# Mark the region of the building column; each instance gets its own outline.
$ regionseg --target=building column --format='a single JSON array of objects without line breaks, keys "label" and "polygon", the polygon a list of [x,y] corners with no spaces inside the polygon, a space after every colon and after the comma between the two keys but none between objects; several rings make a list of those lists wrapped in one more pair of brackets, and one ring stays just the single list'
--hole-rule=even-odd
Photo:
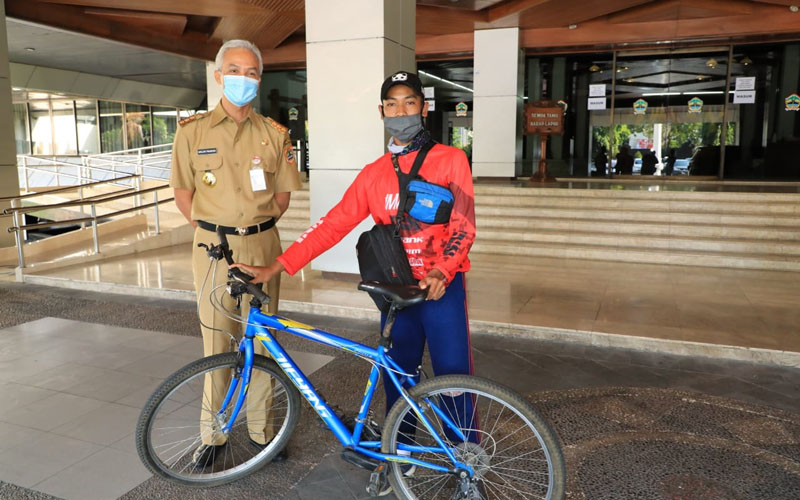
[{"label": "building column", "polygon": [[524,59],[519,44],[519,28],[477,30],[474,34],[473,160],[473,175],[477,177],[514,177],[521,174],[522,144],[523,67]]},{"label": "building column", "polygon": [[207,110],[213,110],[216,106],[222,97],[222,86],[216,82],[214,75],[216,68],[216,63],[212,61],[213,62],[206,62],[206,77],[207,99]]},{"label": "building column", "polygon": [[[20,195],[18,171],[16,164],[16,147],[14,133],[14,115],[12,101],[8,50],[4,4],[0,1],[0,197],[16,196]],[[13,223],[13,219],[9,217],[0,217],[0,247],[14,246],[14,236],[6,231]],[[0,202],[0,212],[11,205],[6,202]]]},{"label": "building column", "polygon": [[[309,172],[311,221],[315,222],[337,203],[362,168],[384,154],[388,137],[384,132],[379,110],[381,85],[386,76],[400,69],[415,71],[415,0],[345,0],[334,2],[327,0],[307,0],[305,5],[306,21],[306,46],[310,167]],[[333,272],[358,273],[355,244],[360,233],[373,225],[372,219],[367,219],[339,244],[313,262],[312,269]]]}]

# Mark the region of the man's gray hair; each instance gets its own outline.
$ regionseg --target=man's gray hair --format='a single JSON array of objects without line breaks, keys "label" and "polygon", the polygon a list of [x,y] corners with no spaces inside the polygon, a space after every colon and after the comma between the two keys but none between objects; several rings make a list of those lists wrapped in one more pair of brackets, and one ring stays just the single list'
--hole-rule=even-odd
[{"label": "man's gray hair", "polygon": [[224,55],[227,50],[235,48],[242,48],[247,49],[254,53],[258,61],[259,74],[263,73],[263,62],[260,50],[251,42],[246,40],[236,39],[234,40],[230,40],[224,43],[220,48],[216,56],[215,61],[216,69],[222,71]]}]

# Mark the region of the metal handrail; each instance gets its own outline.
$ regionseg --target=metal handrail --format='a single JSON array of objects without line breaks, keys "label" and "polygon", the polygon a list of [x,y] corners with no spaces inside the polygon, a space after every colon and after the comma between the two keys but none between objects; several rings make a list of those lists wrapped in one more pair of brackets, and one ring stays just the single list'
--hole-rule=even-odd
[{"label": "metal handrail", "polygon": [[[135,207],[120,210],[102,215],[104,219],[152,207],[154,208],[154,221],[156,234],[160,234],[160,223],[158,207],[159,203],[174,201],[174,198],[169,198],[159,201],[158,196],[158,190],[169,188],[169,184],[145,189],[139,189],[110,196],[102,195],[103,199],[85,199],[77,201],[31,207],[12,207],[3,211],[13,215],[13,226],[8,228],[8,233],[14,233],[18,254],[19,268],[18,272],[21,273],[25,266],[23,249],[24,241],[24,235],[28,229],[51,227],[56,227],[81,223],[91,222],[93,235],[94,253],[100,253],[97,223],[98,219],[96,208],[97,204],[135,196]],[[20,224],[20,215],[28,212],[41,210],[47,208],[60,208],[70,206],[90,205],[91,217],[80,217],[58,221],[29,224]],[[141,195],[153,192],[153,202],[143,205],[141,203]]]},{"label": "metal handrail", "polygon": [[[134,178],[138,177],[137,173],[116,178],[97,181],[78,185],[61,187],[43,192],[37,192],[24,195],[4,197],[0,197],[0,202],[9,201],[16,201],[33,197],[72,190],[107,183],[111,183],[116,181]],[[61,175],[67,175],[66,173]]]},{"label": "metal handrail", "polygon": [[[3,214],[10,214],[17,212],[22,214],[45,209],[87,205],[107,202],[125,198],[135,195],[139,195],[164,189],[169,188],[169,185],[163,185],[125,193],[114,195],[98,200],[92,200],[88,198],[69,202],[64,202],[45,205],[41,205],[25,207],[14,207],[3,209]],[[106,196],[104,195],[96,195],[99,196]]]},{"label": "metal handrail", "polygon": [[130,152],[134,152],[143,151],[147,149],[153,149],[170,147],[173,145],[170,143],[165,143],[167,144],[154,145],[128,149],[104,153],[100,153],[95,155],[87,155],[90,156],[97,156],[113,154],[124,154]]},{"label": "metal handrail", "polygon": [[166,199],[157,201],[136,207],[121,210],[100,216],[93,216],[78,218],[68,219],[60,221],[46,222],[22,225],[23,226],[13,226],[8,228],[9,233],[21,231],[26,231],[30,229],[40,228],[57,227],[76,224],[76,223],[89,222],[93,221],[99,218],[108,218],[140,210],[146,208],[150,208],[162,203],[166,203],[174,200],[174,198],[168,198]]}]

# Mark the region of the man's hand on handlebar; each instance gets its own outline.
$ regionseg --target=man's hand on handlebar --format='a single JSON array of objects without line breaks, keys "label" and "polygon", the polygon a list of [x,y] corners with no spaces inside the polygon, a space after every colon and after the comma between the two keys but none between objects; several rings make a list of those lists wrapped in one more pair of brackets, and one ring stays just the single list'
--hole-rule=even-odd
[{"label": "man's hand on handlebar", "polygon": [[234,263],[229,266],[231,268],[237,268],[253,276],[252,283],[265,283],[284,270],[284,266],[279,261],[275,261],[269,266],[253,266],[240,263]]}]

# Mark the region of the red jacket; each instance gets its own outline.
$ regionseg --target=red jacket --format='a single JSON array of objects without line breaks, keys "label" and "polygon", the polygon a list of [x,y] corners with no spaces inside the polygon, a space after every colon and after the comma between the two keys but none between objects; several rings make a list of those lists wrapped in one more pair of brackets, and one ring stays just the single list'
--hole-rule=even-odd
[{"label": "red jacket", "polygon": [[[475,237],[474,193],[471,173],[465,154],[457,148],[437,144],[429,152],[418,174],[428,182],[448,187],[454,196],[454,204],[449,223],[434,225],[425,224],[407,217],[402,231],[403,243],[415,279],[422,279],[433,269],[441,270],[449,283],[455,273],[469,270],[470,264],[467,256]],[[336,244],[370,214],[376,224],[390,224],[397,212],[399,184],[391,160],[391,156],[388,152],[374,162],[364,167],[345,193],[341,201],[302,235],[278,258],[291,276],[319,255]],[[400,167],[404,173],[409,173],[418,151],[397,157]]]}]

